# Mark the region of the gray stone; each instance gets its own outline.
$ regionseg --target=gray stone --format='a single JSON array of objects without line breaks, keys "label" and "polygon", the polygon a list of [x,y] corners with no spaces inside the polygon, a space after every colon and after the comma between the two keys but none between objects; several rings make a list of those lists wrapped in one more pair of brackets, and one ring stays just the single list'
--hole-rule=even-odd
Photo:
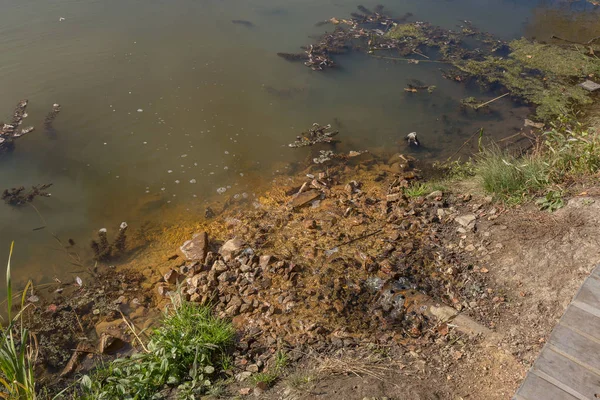
[{"label": "gray stone", "polygon": [[475,214],[463,214],[465,215],[456,216],[455,221],[464,227],[469,227],[473,225],[476,219],[476,218]]},{"label": "gray stone", "polygon": [[246,371],[253,373],[255,373],[259,372],[259,368],[258,365],[254,364],[252,364],[246,367]]},{"label": "gray stone", "polygon": [[241,239],[237,238],[234,238],[224,243],[219,252],[223,257],[226,261],[229,261],[240,253],[244,243]]},{"label": "gray stone", "polygon": [[427,194],[427,199],[432,199],[439,198],[443,197],[443,192],[438,190],[433,192],[428,195]]},{"label": "gray stone", "polygon": [[593,92],[600,89],[600,84],[597,83],[590,80],[586,80],[586,81],[580,84],[579,86],[588,91]]},{"label": "gray stone", "polygon": [[252,374],[252,372],[246,371],[245,371],[235,375],[235,377],[236,381],[240,382],[244,381],[249,378]]},{"label": "gray stone", "polygon": [[201,232],[193,235],[192,239],[187,241],[180,247],[180,251],[187,260],[192,261],[197,261],[204,264],[208,250],[208,236],[206,232]]}]

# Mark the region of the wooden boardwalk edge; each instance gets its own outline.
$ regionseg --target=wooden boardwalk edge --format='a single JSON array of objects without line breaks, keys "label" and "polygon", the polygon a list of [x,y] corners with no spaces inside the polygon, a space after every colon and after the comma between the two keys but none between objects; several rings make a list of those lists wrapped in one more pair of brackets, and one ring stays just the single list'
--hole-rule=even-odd
[{"label": "wooden boardwalk edge", "polygon": [[512,400],[595,400],[600,399],[600,265],[598,265],[584,282],[554,329],[549,339],[516,393]]}]

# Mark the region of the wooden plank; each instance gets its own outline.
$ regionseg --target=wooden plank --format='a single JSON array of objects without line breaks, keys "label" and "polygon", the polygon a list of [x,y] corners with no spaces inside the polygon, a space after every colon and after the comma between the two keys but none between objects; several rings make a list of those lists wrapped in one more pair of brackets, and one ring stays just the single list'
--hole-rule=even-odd
[{"label": "wooden plank", "polygon": [[545,348],[534,365],[533,372],[551,382],[553,381],[540,374],[540,372],[545,374],[571,389],[563,389],[579,399],[593,399],[595,395],[600,393],[600,375],[597,374],[587,369],[567,358],[557,353],[550,348]]},{"label": "wooden plank", "polygon": [[518,396],[527,400],[578,400],[577,398],[569,394],[543,379],[535,375],[530,373],[521,387],[518,392]]},{"label": "wooden plank", "polygon": [[558,325],[553,332],[550,338],[549,343],[553,348],[557,352],[588,369],[592,370],[596,373],[600,373],[600,343],[583,336],[564,326]]},{"label": "wooden plank", "polygon": [[579,301],[574,301],[570,304],[582,310],[599,318],[600,318],[600,309],[591,306],[587,304],[583,303]]},{"label": "wooden plank", "polygon": [[600,341],[600,318],[584,309],[577,307],[577,303],[573,303],[568,309],[560,321],[561,325],[569,327],[577,331],[583,332],[587,335],[591,336],[595,339]]},{"label": "wooden plank", "polygon": [[600,308],[600,279],[595,277],[591,277],[586,280],[576,296],[575,300],[589,305],[596,308]]}]

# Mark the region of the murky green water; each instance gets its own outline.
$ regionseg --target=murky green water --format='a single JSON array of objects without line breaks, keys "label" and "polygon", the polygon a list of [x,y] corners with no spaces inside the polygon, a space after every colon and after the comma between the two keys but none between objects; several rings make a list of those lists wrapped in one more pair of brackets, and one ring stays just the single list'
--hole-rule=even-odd
[{"label": "murky green water", "polygon": [[[45,223],[31,206],[15,208],[0,204],[0,260],[6,259],[10,240],[16,240],[15,268],[19,277],[32,277],[37,283],[76,271],[48,231],[52,231],[64,241],[73,237],[82,256],[89,255],[88,242],[98,227],[116,227],[122,220],[138,228],[146,220],[161,220],[171,207],[184,205],[194,211],[216,196],[218,187],[228,188],[223,197],[246,192],[251,196],[257,183],[271,180],[274,174],[284,173],[289,162],[306,159],[309,150],[292,150],[285,146],[313,123],[339,121],[344,149],[382,149],[405,152],[402,139],[408,132],[417,131],[427,148],[417,156],[434,160],[450,156],[479,126],[497,137],[508,136],[521,126],[526,109],[514,109],[508,100],[496,103],[495,113],[477,118],[458,114],[458,101],[466,96],[493,97],[442,79],[436,64],[398,65],[357,54],[342,56],[342,69],[318,74],[300,64],[289,63],[276,56],[276,51],[293,52],[327,28],[315,28],[316,21],[350,15],[359,3],[346,0],[321,1],[311,0],[55,0],[3,1],[0,16],[0,115],[7,121],[18,99],[30,99],[28,124],[38,129],[17,141],[15,151],[0,158],[0,189],[54,182],[51,198],[38,199],[34,202]],[[537,1],[465,0],[408,0],[383,3],[397,17],[411,11],[416,18],[451,28],[464,19],[507,40],[524,35],[551,36],[546,19],[568,15],[592,15],[594,8],[585,2],[567,3]],[[402,89],[411,78],[439,87],[433,95],[408,96]],[[63,106],[52,132],[43,131],[42,121],[54,102]],[[232,19],[252,20],[254,27],[231,24]],[[46,224],[47,230],[33,230]],[[377,3],[365,2],[371,8]]]}]

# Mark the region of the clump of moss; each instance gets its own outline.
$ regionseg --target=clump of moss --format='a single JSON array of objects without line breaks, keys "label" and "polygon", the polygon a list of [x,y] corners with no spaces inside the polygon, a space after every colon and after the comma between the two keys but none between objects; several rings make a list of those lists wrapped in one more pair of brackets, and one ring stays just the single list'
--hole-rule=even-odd
[{"label": "clump of moss", "polygon": [[402,39],[415,39],[421,41],[423,41],[427,38],[421,26],[415,23],[407,23],[405,24],[399,24],[390,29],[386,34],[388,38],[401,40]]},{"label": "clump of moss", "polygon": [[523,66],[532,70],[537,70],[547,75],[567,77],[580,77],[600,74],[600,60],[594,57],[590,57],[587,49],[582,46],[573,45],[563,46],[551,44],[543,44],[522,38],[511,42],[510,47],[512,51],[510,57],[523,65]]},{"label": "clump of moss", "polygon": [[563,46],[542,44],[521,39],[510,43],[511,52],[508,58],[489,56],[481,60],[474,59],[456,62],[456,67],[487,85],[499,84],[507,88],[514,97],[520,98],[536,106],[536,117],[542,121],[549,121],[559,115],[564,114],[571,110],[592,103],[589,93],[576,84],[590,76],[600,74],[600,59],[588,56],[585,49],[578,46]]}]

